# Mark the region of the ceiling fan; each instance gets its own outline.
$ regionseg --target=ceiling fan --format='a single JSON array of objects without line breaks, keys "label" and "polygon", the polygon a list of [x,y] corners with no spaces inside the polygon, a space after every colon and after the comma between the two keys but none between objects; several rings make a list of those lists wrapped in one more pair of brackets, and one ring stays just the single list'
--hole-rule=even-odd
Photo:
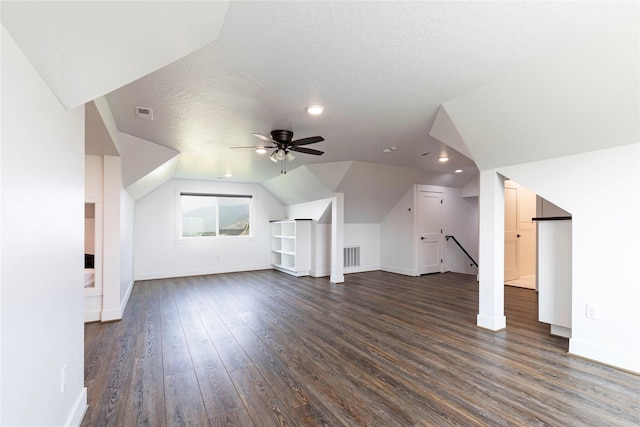
[{"label": "ceiling fan", "polygon": [[274,162],[281,162],[281,173],[286,174],[286,161],[293,161],[295,157],[292,151],[306,154],[317,155],[321,155],[325,152],[301,146],[317,143],[325,140],[320,136],[313,136],[292,141],[293,136],[293,132],[289,130],[273,130],[270,137],[256,133],[252,134],[271,145],[236,147],[230,148],[253,148],[257,151],[263,150],[264,153],[268,149],[276,148],[268,157]]}]

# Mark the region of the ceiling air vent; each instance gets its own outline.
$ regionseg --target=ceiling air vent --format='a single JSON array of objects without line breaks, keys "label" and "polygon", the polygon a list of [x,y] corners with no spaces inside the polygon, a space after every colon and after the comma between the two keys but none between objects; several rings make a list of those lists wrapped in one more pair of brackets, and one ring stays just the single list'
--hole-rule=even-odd
[{"label": "ceiling air vent", "polygon": [[151,120],[153,120],[153,110],[150,108],[135,106],[135,114],[138,119]]}]

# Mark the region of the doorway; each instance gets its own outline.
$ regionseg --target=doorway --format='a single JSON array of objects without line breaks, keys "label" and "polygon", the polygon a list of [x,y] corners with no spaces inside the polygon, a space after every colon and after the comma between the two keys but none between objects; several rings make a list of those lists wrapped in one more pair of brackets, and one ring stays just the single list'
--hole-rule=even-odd
[{"label": "doorway", "polygon": [[532,218],[536,217],[536,194],[526,188],[511,180],[506,180],[504,192],[505,208],[504,229],[504,280],[506,285],[535,289],[536,285],[536,231],[535,224]]},{"label": "doorway", "polygon": [[442,193],[438,192],[420,191],[418,194],[418,209],[419,233],[420,237],[419,246],[419,275],[434,273],[438,273],[442,272],[442,220],[441,215]]}]

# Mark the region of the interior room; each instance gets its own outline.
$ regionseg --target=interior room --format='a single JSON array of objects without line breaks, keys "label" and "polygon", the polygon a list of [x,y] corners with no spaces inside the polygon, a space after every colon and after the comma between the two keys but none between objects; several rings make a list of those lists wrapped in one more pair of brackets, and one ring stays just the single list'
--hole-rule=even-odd
[{"label": "interior room", "polygon": [[638,425],[640,418],[640,320],[637,263],[640,246],[640,3],[623,1],[595,2],[260,2],[206,1],[190,2],[1,1],[2,75],[0,265],[0,425],[188,424],[199,425],[561,425]]}]

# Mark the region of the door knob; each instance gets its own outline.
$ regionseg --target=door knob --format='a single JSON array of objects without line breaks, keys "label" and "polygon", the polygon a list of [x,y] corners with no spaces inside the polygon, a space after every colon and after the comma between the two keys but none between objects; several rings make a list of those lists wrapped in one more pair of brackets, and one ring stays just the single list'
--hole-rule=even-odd
[{"label": "door knob", "polygon": [[421,240],[425,240],[426,238],[425,237],[421,237]]},{"label": "door knob", "polygon": [[520,238],[522,236],[519,234],[517,234],[517,238]]}]

